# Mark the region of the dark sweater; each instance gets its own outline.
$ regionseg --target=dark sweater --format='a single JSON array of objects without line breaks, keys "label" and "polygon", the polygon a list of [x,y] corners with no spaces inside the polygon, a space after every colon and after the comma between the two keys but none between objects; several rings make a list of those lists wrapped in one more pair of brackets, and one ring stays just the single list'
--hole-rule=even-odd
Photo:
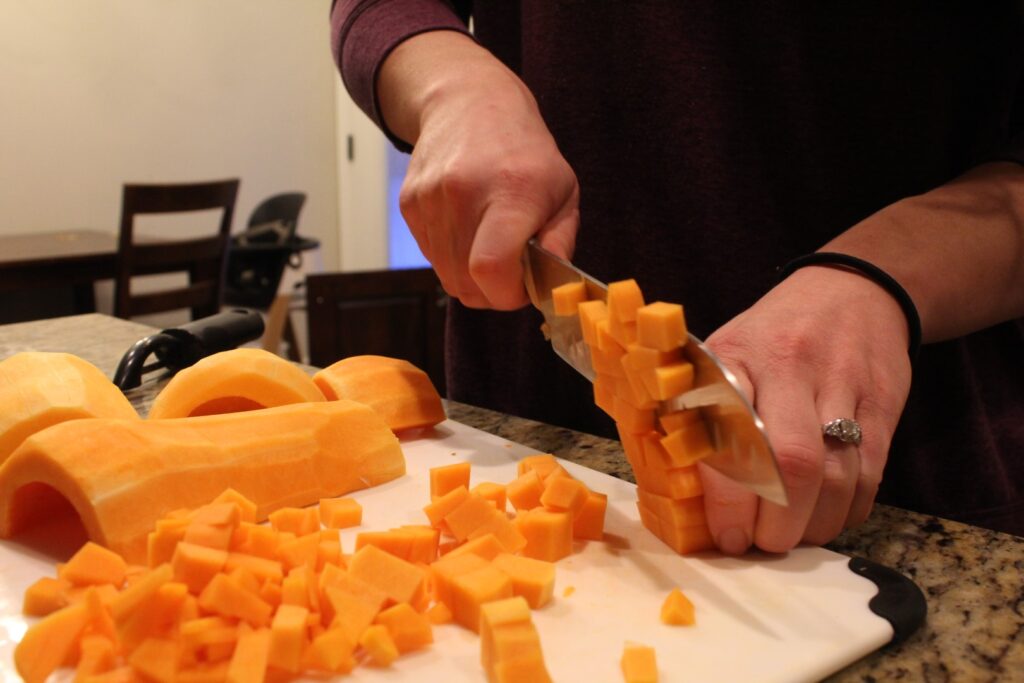
[{"label": "dark sweater", "polygon": [[[476,38],[519,73],[538,99],[542,114],[581,183],[581,225],[574,262],[603,281],[635,277],[648,298],[684,303],[690,329],[702,338],[752,304],[775,284],[777,266],[815,249],[857,222],[900,198],[931,190],[981,161],[1024,158],[1024,31],[1015,1],[947,2],[592,2],[557,0],[492,0],[458,3],[456,10],[437,0],[339,1],[333,12],[334,46],[343,78],[356,101],[383,127],[372,90],[377,67],[396,43],[417,32],[442,28],[464,31],[471,10]],[[923,349],[915,366],[910,398],[894,441],[879,501],[1024,535],[1024,321],[1018,320]],[[449,312],[447,359],[450,398],[597,434],[615,436],[611,421],[593,406],[590,386],[559,361],[538,333],[539,317],[532,309],[511,313],[472,311],[454,303]]]}]

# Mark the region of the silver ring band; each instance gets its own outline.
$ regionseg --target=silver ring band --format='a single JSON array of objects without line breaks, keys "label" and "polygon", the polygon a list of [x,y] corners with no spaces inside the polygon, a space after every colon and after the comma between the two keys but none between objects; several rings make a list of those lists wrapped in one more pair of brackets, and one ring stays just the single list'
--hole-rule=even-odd
[{"label": "silver ring band", "polygon": [[837,418],[823,424],[822,431],[823,435],[833,437],[844,443],[851,443],[855,445],[860,445],[862,438],[862,430],[860,424],[855,420],[847,418]]}]

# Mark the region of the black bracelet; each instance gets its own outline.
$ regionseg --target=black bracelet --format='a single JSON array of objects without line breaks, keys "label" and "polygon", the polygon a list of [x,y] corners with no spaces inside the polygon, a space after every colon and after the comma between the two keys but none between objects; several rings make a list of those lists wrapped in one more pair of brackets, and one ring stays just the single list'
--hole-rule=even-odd
[{"label": "black bracelet", "polygon": [[845,254],[830,252],[816,252],[798,257],[778,269],[780,281],[800,268],[813,265],[832,265],[844,267],[862,274],[882,287],[894,297],[904,313],[908,324],[909,334],[909,353],[911,361],[915,360],[920,347],[922,334],[920,318],[912,299],[903,287],[887,273],[871,263],[859,258]]}]

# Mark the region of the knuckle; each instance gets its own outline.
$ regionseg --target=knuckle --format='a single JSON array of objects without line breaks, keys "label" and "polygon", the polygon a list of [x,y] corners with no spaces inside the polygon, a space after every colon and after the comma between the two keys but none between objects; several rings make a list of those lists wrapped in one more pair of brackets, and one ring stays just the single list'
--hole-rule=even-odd
[{"label": "knuckle", "polygon": [[821,449],[798,441],[790,441],[782,444],[777,450],[776,455],[780,471],[788,488],[796,490],[812,488],[817,488],[822,481],[824,465]]}]

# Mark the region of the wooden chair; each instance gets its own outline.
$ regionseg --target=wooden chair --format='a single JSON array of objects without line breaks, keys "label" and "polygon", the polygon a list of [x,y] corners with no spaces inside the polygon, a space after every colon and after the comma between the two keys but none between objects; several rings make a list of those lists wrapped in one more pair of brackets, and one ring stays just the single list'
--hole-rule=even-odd
[{"label": "wooden chair", "polygon": [[348,356],[367,354],[383,355],[406,359],[427,373],[441,394],[445,396],[444,350],[444,331],[447,297],[432,268],[311,274],[306,279],[310,364],[323,367]]},{"label": "wooden chair", "polygon": [[[239,185],[238,178],[211,182],[160,185],[126,184],[123,189],[118,261],[114,295],[114,315],[124,318],[186,308],[190,309],[192,320],[216,314],[221,308],[225,267],[231,227]],[[211,236],[138,242],[134,238],[136,216],[147,214],[164,214],[202,211],[222,209],[216,234]],[[188,285],[157,292],[132,293],[132,276],[175,272],[188,272]]]}]

